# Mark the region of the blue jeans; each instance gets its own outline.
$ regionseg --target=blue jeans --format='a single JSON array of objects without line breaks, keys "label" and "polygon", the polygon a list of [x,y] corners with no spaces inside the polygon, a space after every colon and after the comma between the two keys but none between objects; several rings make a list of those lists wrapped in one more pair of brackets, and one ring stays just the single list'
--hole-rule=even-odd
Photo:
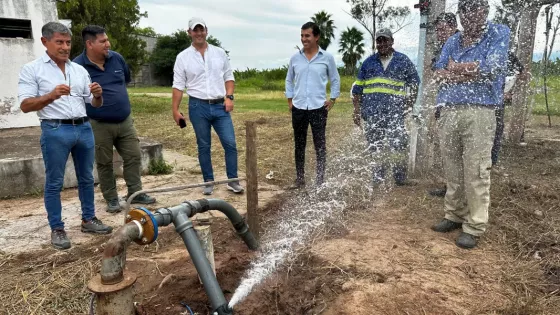
[{"label": "blue jeans", "polygon": [[89,122],[78,125],[64,124],[42,121],[41,126],[42,132],[40,141],[46,173],[44,195],[44,202],[48,217],[49,224],[52,230],[57,229],[64,229],[64,224],[61,218],[62,207],[60,197],[60,193],[63,187],[64,178],[66,163],[71,152],[73,160],[78,181],[79,198],[81,203],[82,215],[82,219],[86,221],[90,220],[95,216],[94,201],[94,179],[93,175],[94,155],[94,138],[91,126]]},{"label": "blue jeans", "polygon": [[209,104],[196,98],[189,97],[189,120],[190,120],[196,135],[198,151],[198,156],[204,181],[214,181],[214,177],[211,156],[211,127],[213,127],[219,138],[225,152],[226,172],[228,178],[238,178],[238,159],[234,129],[230,113],[226,112],[224,104]]},{"label": "blue jeans", "polygon": [[407,175],[406,155],[408,144],[408,136],[405,128],[404,117],[403,113],[387,112],[377,112],[373,115],[364,117],[365,122],[364,128],[366,139],[369,144],[369,148],[373,155],[373,169],[374,183],[378,183],[383,182],[386,178],[387,169],[392,168],[394,181],[399,184],[405,182]]}]

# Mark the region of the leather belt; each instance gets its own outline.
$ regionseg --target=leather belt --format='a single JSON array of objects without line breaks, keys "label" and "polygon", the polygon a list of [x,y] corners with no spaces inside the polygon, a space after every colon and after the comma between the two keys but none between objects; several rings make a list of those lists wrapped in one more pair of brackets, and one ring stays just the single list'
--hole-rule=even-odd
[{"label": "leather belt", "polygon": [[80,117],[82,118],[66,119],[43,119],[42,121],[48,122],[52,122],[57,123],[64,124],[79,125],[89,121],[89,118],[87,117]]},{"label": "leather belt", "polygon": [[206,99],[200,99],[195,97],[189,96],[189,99],[191,99],[205,103],[210,104],[223,104],[224,102],[224,98],[212,99],[204,100]]}]

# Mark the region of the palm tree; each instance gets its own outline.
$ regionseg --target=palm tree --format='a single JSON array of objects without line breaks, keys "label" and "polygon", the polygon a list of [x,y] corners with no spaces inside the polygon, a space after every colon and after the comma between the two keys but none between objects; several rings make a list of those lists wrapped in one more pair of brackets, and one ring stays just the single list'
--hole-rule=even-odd
[{"label": "palm tree", "polygon": [[319,42],[319,46],[324,50],[331,44],[331,40],[335,39],[334,31],[336,27],[333,20],[331,20],[332,15],[323,10],[317,13],[311,18],[314,23],[318,25],[321,33]]},{"label": "palm tree", "polygon": [[338,53],[342,53],[342,60],[344,63],[347,74],[354,74],[356,70],[356,66],[359,60],[361,59],[365,52],[364,35],[362,32],[355,27],[347,27],[341,34]]}]

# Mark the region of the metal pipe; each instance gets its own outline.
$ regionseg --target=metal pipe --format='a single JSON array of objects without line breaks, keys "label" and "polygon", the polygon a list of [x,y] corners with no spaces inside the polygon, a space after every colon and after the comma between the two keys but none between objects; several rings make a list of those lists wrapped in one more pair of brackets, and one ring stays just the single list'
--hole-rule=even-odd
[{"label": "metal pipe", "polygon": [[181,236],[203,284],[205,290],[210,300],[213,311],[216,311],[224,305],[227,306],[227,302],[219,285],[213,271],[195,232],[192,223],[188,217],[184,212],[181,212],[174,218],[173,223],[177,233]]},{"label": "metal pipe", "polygon": [[[202,204],[203,210],[200,212],[204,212],[210,210],[216,210],[221,212],[226,215],[231,222],[235,229],[237,233],[243,240],[246,244],[250,250],[257,250],[259,246],[258,242],[254,236],[249,230],[248,225],[246,224],[244,219],[231,204],[219,199],[202,199],[197,201]],[[203,205],[207,201],[207,206]]]},{"label": "metal pipe", "polygon": [[181,190],[192,188],[202,187],[208,185],[215,185],[233,182],[245,180],[244,178],[233,178],[235,179],[220,180],[218,181],[206,182],[195,184],[179,186],[163,188],[150,189],[138,191],[129,196],[126,202],[125,215],[130,211],[130,207],[133,199],[138,195],[142,193],[166,192]]},{"label": "metal pipe", "polygon": [[126,251],[129,244],[133,241],[142,238],[142,232],[143,234],[142,226],[137,221],[133,221],[121,227],[117,230],[106,244],[101,264],[101,269],[100,273],[101,277],[101,282],[106,285],[115,284],[124,280],[123,272],[126,261]]},{"label": "metal pipe", "polygon": [[[211,210],[216,210],[225,214],[232,223],[237,232],[252,251],[258,249],[258,243],[250,231],[242,216],[227,202],[217,199],[202,199],[195,201],[186,201],[174,207],[158,209],[154,214],[145,209],[136,209],[127,214],[127,218],[130,222],[119,228],[108,242],[103,254],[100,274],[90,281],[88,288],[97,293],[116,293],[129,288],[137,280],[134,275],[123,273],[126,261],[126,250],[131,241],[153,242],[157,237],[157,226],[166,226],[173,223],[177,232],[181,237],[193,262],[212,305],[213,314],[224,315],[234,314],[232,309],[228,305],[212,268],[189,218],[197,214]],[[111,295],[104,297],[116,302],[128,292],[118,293],[115,299]],[[106,307],[110,308],[112,302]],[[103,302],[98,299],[98,304]]]}]

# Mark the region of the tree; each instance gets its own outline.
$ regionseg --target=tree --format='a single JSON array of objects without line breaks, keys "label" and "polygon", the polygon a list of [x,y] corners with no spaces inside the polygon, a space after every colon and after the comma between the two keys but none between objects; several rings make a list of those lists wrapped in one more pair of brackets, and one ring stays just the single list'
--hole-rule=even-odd
[{"label": "tree", "polygon": [[317,13],[313,16],[311,18],[314,23],[318,25],[319,29],[320,29],[321,35],[319,42],[319,46],[325,51],[330,44],[332,40],[335,38],[334,31],[337,28],[334,25],[334,21],[331,19],[332,15],[323,10]]},{"label": "tree", "polygon": [[364,34],[355,27],[347,27],[347,29],[342,32],[340,37],[339,48],[338,52],[342,54],[342,59],[345,65],[345,71],[347,75],[351,74],[354,75],[356,70],[356,66],[358,62],[362,57],[365,53]]},{"label": "tree", "polygon": [[518,40],[516,44],[517,46],[517,56],[529,75],[521,76],[517,81],[516,88],[513,92],[512,101],[512,113],[510,123],[509,141],[513,143],[519,143],[524,132],[526,117],[530,114],[527,110],[527,106],[529,95],[531,63],[534,47],[538,15],[541,8],[546,5],[560,3],[560,0],[536,0],[532,1],[512,0],[510,1],[515,2],[514,7],[520,14],[520,18],[519,27],[517,31]]},{"label": "tree", "polygon": [[143,36],[152,37],[158,37],[158,35],[152,27],[146,27],[144,28],[140,27],[136,27],[134,31],[134,34]]},{"label": "tree", "polygon": [[349,15],[365,28],[372,38],[372,51],[375,51],[375,34],[378,28],[384,27],[391,29],[393,33],[396,33],[409,24],[410,24],[410,16],[411,10],[407,7],[386,6],[388,0],[345,0],[351,5],[351,9]]},{"label": "tree", "polygon": [[140,19],[147,16],[147,12],[141,12],[137,0],[68,0],[64,2],[57,2],[58,14],[59,18],[64,19],[68,19],[72,21],[72,44],[71,57],[73,58],[83,52],[84,48],[84,44],[81,37],[81,31],[86,25],[93,24],[99,25],[105,28],[113,49],[121,54],[130,66],[132,73],[136,73],[147,58],[147,52],[145,51],[146,43],[134,35],[137,26]]},{"label": "tree", "polygon": [[[150,61],[154,67],[155,71],[155,75],[164,80],[167,85],[171,85],[173,77],[173,70],[175,61],[178,54],[190,46],[192,42],[186,30],[179,30],[170,35],[166,35],[158,37],[156,44],[150,58]],[[215,46],[222,47],[220,41],[216,38],[210,35],[207,39],[207,42]]]}]

